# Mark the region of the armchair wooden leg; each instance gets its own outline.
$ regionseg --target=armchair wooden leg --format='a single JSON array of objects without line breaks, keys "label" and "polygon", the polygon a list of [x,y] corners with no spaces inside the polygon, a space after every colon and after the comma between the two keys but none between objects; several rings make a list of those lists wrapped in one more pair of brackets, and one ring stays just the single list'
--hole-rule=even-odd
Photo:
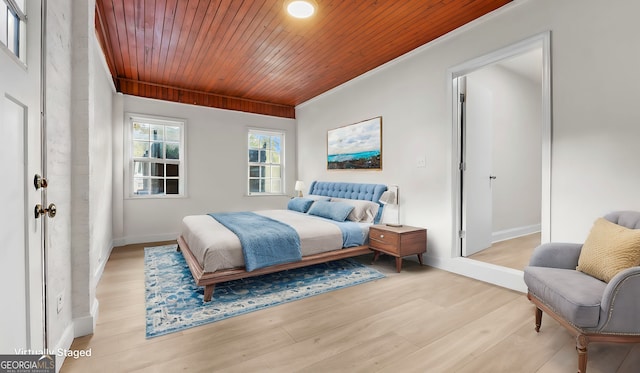
[{"label": "armchair wooden leg", "polygon": [[586,373],[587,365],[587,346],[589,342],[588,337],[584,335],[580,334],[576,337],[576,348],[578,355],[578,373]]},{"label": "armchair wooden leg", "polygon": [[542,310],[540,308],[536,307],[535,316],[535,331],[538,332],[539,332],[541,325],[542,314]]}]

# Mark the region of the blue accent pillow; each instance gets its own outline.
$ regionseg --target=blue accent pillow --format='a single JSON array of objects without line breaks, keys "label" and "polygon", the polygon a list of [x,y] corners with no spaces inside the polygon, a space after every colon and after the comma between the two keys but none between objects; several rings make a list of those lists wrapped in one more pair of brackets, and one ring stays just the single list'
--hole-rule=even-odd
[{"label": "blue accent pillow", "polygon": [[287,207],[290,210],[297,211],[302,213],[306,213],[314,202],[314,200],[302,197],[296,197],[289,200]]},{"label": "blue accent pillow", "polygon": [[316,201],[311,207],[308,212],[311,215],[319,216],[341,222],[345,221],[350,212],[354,209],[354,206],[345,203],[339,202]]}]

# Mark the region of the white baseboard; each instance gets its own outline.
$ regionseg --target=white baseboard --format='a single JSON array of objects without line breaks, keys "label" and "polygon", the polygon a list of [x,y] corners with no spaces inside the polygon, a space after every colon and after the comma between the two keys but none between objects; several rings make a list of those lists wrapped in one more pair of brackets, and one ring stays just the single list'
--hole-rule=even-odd
[{"label": "white baseboard", "polygon": [[539,232],[541,231],[541,224],[536,224],[532,225],[512,228],[492,233],[492,243],[494,243],[519,237]]},{"label": "white baseboard", "polygon": [[165,241],[176,240],[180,233],[174,232],[176,233],[169,233],[153,235],[130,236],[122,238],[114,239],[113,243],[115,247],[141,243],[148,243]]},{"label": "white baseboard", "polygon": [[75,319],[66,327],[54,349],[48,349],[56,354],[56,372],[60,372],[62,366],[66,358],[66,354],[61,352],[70,351],[74,338],[92,334],[95,328],[95,323],[98,316],[98,300],[94,299],[93,305],[91,310],[91,314],[87,316]]},{"label": "white baseboard", "polygon": [[62,334],[60,338],[53,349],[50,348],[48,349],[53,351],[51,353],[56,353],[56,372],[60,372],[62,366],[64,362],[66,357],[65,355],[61,356],[58,353],[58,351],[66,351],[70,349],[74,339],[74,326],[72,322],[65,329]]},{"label": "white baseboard", "polygon": [[523,279],[523,272],[518,270],[495,265],[461,257],[457,258],[444,258],[424,255],[425,264],[441,269],[475,279],[524,293],[528,291]]},{"label": "white baseboard", "polygon": [[93,334],[98,315],[99,303],[97,299],[94,299],[92,307],[89,315],[73,319],[73,329],[75,338]]},{"label": "white baseboard", "polygon": [[113,249],[114,245],[114,241],[112,241],[108,249],[104,250],[102,255],[98,263],[97,269],[94,273],[93,286],[96,287],[99,282],[104,271],[104,269]]}]

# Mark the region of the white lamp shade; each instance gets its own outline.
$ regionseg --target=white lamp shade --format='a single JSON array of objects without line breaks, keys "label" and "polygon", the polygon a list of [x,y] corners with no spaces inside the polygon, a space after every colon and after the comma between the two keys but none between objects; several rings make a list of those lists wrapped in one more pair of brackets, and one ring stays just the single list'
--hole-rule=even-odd
[{"label": "white lamp shade", "polygon": [[397,204],[397,200],[396,195],[393,191],[385,191],[381,196],[379,200],[380,203],[385,204],[389,204],[393,205]]},{"label": "white lamp shade", "polygon": [[298,196],[301,197],[303,196],[302,192],[305,187],[305,183],[302,181],[299,180],[295,182],[294,190],[298,192]]}]

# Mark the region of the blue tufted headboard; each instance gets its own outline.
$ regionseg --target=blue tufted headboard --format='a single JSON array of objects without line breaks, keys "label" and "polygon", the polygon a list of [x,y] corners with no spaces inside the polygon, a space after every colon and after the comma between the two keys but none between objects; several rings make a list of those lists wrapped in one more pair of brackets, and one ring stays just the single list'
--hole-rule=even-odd
[{"label": "blue tufted headboard", "polygon": [[331,197],[371,201],[381,204],[374,222],[378,223],[381,217],[384,205],[379,202],[381,195],[387,190],[387,186],[382,184],[349,183],[347,182],[333,182],[313,181],[310,186],[309,194],[319,195]]}]

